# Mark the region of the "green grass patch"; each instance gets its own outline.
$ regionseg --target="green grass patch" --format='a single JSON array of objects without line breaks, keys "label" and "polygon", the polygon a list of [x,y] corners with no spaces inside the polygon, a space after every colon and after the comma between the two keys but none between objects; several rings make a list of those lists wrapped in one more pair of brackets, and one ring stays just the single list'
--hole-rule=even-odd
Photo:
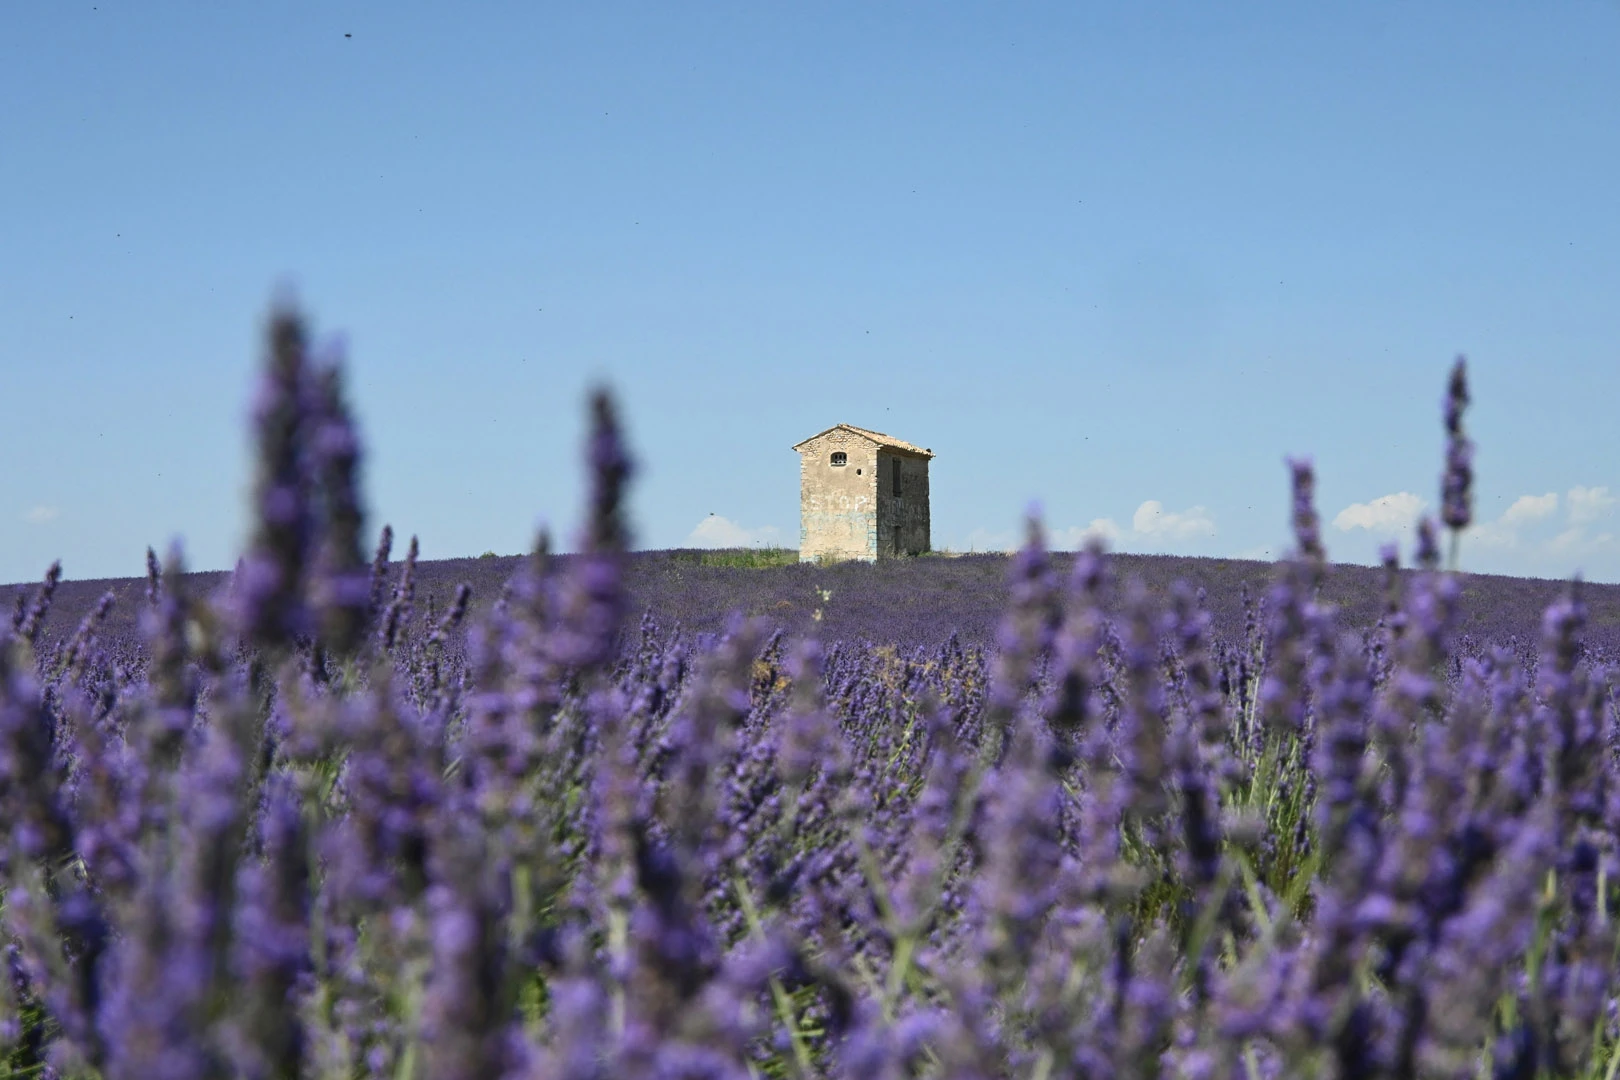
[{"label": "green grass patch", "polygon": [[766,548],[691,550],[671,553],[681,559],[700,566],[756,569],[794,565],[799,562],[799,552],[795,549],[770,547]]}]

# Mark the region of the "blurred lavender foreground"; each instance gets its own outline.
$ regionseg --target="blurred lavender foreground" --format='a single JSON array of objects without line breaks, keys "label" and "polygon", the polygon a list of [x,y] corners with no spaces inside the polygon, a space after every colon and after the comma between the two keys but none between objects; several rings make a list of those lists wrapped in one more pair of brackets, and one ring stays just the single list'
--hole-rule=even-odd
[{"label": "blurred lavender foreground", "polygon": [[[630,470],[608,398],[592,401],[590,520],[571,558],[537,554],[458,640],[469,593],[419,611],[414,544],[391,574],[392,532],[364,551],[356,442],[336,364],[312,357],[296,314],[277,312],[254,418],[259,456],[252,548],[217,598],[197,594],[177,552],[150,561],[138,654],[101,641],[109,600],[56,643],[41,639],[59,570],[0,627],[0,795],[6,974],[0,981],[0,1076],[135,1078],[989,1077],[1614,1077],[1620,1065],[1615,989],[1620,722],[1610,674],[1585,655],[1579,590],[1547,609],[1537,654],[1460,645],[1463,589],[1426,523],[1412,575],[1389,570],[1378,622],[1350,631],[1329,602],[1309,463],[1293,463],[1296,550],[1235,640],[1215,635],[1202,594],[1186,585],[1159,597],[1091,551],[1058,568],[1032,525],[990,650],[948,641],[913,651],[787,636],[741,618],[702,640],[630,618],[622,505]],[[1455,537],[1469,525],[1472,449],[1461,429],[1467,382],[1459,361],[1446,401],[1445,523]]]}]

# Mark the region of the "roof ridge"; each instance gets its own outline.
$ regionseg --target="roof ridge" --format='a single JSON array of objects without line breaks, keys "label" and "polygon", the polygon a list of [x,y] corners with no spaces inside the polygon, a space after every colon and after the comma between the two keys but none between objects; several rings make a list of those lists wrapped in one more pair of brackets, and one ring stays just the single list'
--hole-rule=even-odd
[{"label": "roof ridge", "polygon": [[873,429],[862,428],[855,425],[844,424],[844,426],[867,435],[894,447],[921,454],[932,456],[932,451],[885,433],[879,432]]},{"label": "roof ridge", "polygon": [[933,454],[930,449],[920,447],[888,434],[847,423],[840,422],[800,442],[793,447],[797,450],[805,444],[839,429],[844,429],[869,439],[882,446],[931,458]]}]

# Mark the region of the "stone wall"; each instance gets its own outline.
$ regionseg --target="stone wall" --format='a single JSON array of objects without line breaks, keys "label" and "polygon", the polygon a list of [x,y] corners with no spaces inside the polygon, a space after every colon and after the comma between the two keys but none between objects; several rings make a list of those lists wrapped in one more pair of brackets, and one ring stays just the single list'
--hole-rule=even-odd
[{"label": "stone wall", "polygon": [[[800,561],[812,561],[821,558],[875,560],[878,553],[877,502],[878,450],[868,439],[845,431],[833,430],[801,447],[801,506]],[[829,461],[834,452],[846,453],[846,464],[834,467]]]},{"label": "stone wall", "polygon": [[[880,448],[878,452],[877,516],[878,534],[877,554],[881,557],[922,554],[931,550],[928,460]],[[894,479],[897,472],[900,478],[897,495]]]}]

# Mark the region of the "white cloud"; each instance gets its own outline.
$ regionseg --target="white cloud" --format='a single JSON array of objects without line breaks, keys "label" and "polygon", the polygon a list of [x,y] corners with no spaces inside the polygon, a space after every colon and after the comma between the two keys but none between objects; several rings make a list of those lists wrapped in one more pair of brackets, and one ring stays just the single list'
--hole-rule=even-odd
[{"label": "white cloud", "polygon": [[1575,486],[1567,492],[1565,504],[1567,520],[1561,529],[1553,522],[1561,504],[1557,492],[1519,497],[1494,521],[1481,522],[1467,531],[1463,538],[1465,564],[1468,550],[1486,553],[1478,568],[1492,571],[1564,578],[1577,570],[1596,570],[1602,575],[1620,552],[1620,542],[1611,531],[1594,531],[1593,524],[1610,514],[1619,500],[1607,488]]},{"label": "white cloud", "polygon": [[1556,493],[1550,492],[1540,496],[1525,495],[1520,497],[1504,511],[1500,520],[1503,524],[1514,526],[1543,519],[1556,513],[1558,498]]},{"label": "white cloud", "polygon": [[1593,487],[1577,486],[1570,489],[1568,493],[1568,514],[1570,523],[1574,525],[1589,524],[1607,515],[1618,501],[1606,486]]},{"label": "white cloud", "polygon": [[40,505],[31,508],[23,514],[23,520],[32,525],[44,525],[57,518],[60,513],[60,509],[54,506]]},{"label": "white cloud", "polygon": [[1549,553],[1564,557],[1581,557],[1605,553],[1614,550],[1616,545],[1614,534],[1606,532],[1591,536],[1583,526],[1573,526],[1560,532],[1545,543],[1545,550]]},{"label": "white cloud", "polygon": [[1583,529],[1577,526],[1562,531],[1545,543],[1548,551],[1562,555],[1574,554],[1582,547],[1586,539]]},{"label": "white cloud", "polygon": [[[1093,518],[1087,525],[1050,530],[1048,547],[1053,550],[1077,550],[1096,540],[1109,549],[1163,551],[1184,541],[1216,535],[1217,527],[1207,507],[1195,506],[1183,511],[1167,511],[1159,500],[1146,500],[1134,512],[1129,528],[1110,517]],[[996,550],[988,541],[1001,539],[1008,534],[986,534],[980,538],[980,550]],[[1007,549],[1017,547],[1009,542]]]},{"label": "white cloud", "polygon": [[1123,534],[1123,530],[1112,518],[1095,518],[1085,527],[1076,526],[1054,531],[1049,546],[1054,550],[1081,549],[1094,540],[1109,548],[1115,547]]},{"label": "white cloud", "polygon": [[1557,512],[1558,496],[1554,491],[1541,495],[1523,495],[1516,499],[1495,521],[1478,523],[1465,534],[1465,544],[1490,548],[1516,550],[1521,547],[1524,531],[1538,522],[1545,521]]},{"label": "white cloud", "polygon": [[1212,518],[1205,507],[1196,506],[1180,512],[1166,511],[1158,500],[1147,500],[1140,505],[1133,516],[1133,531],[1139,535],[1170,540],[1176,540],[1215,535],[1217,530]]},{"label": "white cloud", "polygon": [[[1215,536],[1219,530],[1207,507],[1194,506],[1182,511],[1167,511],[1159,500],[1147,500],[1138,507],[1127,527],[1111,517],[1095,517],[1087,524],[1045,530],[1046,547],[1052,551],[1076,551],[1096,540],[1109,550],[1169,553],[1186,550],[1183,542]],[[985,552],[1014,552],[1021,548],[1026,538],[1024,531],[996,530],[981,527],[970,532],[966,538],[967,550]]]},{"label": "white cloud", "polygon": [[1512,524],[1499,521],[1475,524],[1465,533],[1464,546],[1506,549],[1514,549],[1519,546],[1520,538],[1517,530]]},{"label": "white cloud", "polygon": [[1392,532],[1404,532],[1413,528],[1426,506],[1425,501],[1415,494],[1403,491],[1379,497],[1365,503],[1354,503],[1341,510],[1334,518],[1332,524],[1341,531],[1360,529],[1386,534]]},{"label": "white cloud", "polygon": [[687,545],[700,548],[730,548],[760,546],[773,546],[781,543],[781,530],[771,525],[748,528],[722,516],[711,514],[699,522],[686,539]]}]

